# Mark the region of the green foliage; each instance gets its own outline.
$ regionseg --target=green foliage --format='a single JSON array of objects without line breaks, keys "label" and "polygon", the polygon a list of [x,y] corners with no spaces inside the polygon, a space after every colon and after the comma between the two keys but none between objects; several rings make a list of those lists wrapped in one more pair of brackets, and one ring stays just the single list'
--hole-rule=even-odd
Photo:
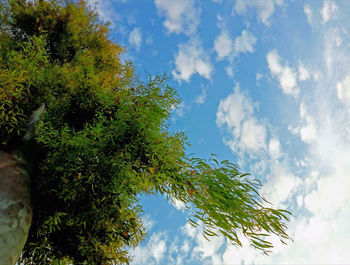
[{"label": "green foliage", "polygon": [[[129,263],[127,248],[136,247],[146,236],[140,217],[142,209],[137,200],[139,194],[164,194],[170,199],[180,199],[195,211],[190,223],[194,225],[200,220],[206,225],[205,237],[223,233],[233,244],[241,245],[236,233],[242,232],[250,241],[253,246],[265,252],[272,246],[266,237],[272,233],[280,236],[281,240],[288,239],[285,223],[288,219],[289,212],[263,207],[263,201],[258,192],[261,183],[245,174],[240,174],[236,166],[228,162],[207,161],[187,157],[185,153],[186,139],[183,133],[170,133],[166,125],[173,108],[180,102],[175,90],[167,85],[167,78],[163,76],[150,77],[143,81],[136,79],[131,63],[122,63],[120,59],[122,48],[108,40],[107,26],[100,21],[94,12],[87,9],[85,1],[41,1],[9,0],[0,6],[0,128],[0,148],[6,150],[16,149],[28,161],[28,169],[31,179],[31,191],[34,214],[31,230],[21,260],[27,264],[98,264]],[[22,142],[31,114],[44,102],[45,110],[35,127],[34,136],[29,142]]]}]

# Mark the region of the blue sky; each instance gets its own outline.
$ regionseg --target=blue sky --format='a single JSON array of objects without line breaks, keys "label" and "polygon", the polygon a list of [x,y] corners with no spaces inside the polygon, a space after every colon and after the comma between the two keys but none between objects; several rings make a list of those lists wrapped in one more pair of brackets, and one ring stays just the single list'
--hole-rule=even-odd
[{"label": "blue sky", "polygon": [[289,225],[289,233],[294,240],[286,246],[280,244],[277,238],[270,238],[276,244],[272,255],[266,256],[250,247],[244,239],[242,248],[233,247],[222,237],[213,238],[209,243],[201,234],[201,227],[196,229],[186,224],[188,214],[180,202],[172,203],[160,198],[141,198],[145,209],[144,222],[149,231],[148,239],[133,251],[133,264],[213,264],[217,265],[246,264],[344,264],[350,263],[350,206],[350,54],[349,25],[350,1],[335,1],[239,0],[233,1],[215,0],[97,0],[97,7],[102,18],[111,22],[111,38],[126,48],[124,59],[133,61],[137,72],[142,76],[148,73],[168,73],[171,78],[170,84],[176,88],[183,100],[170,121],[171,129],[185,131],[192,145],[187,152],[206,159],[214,152],[221,161],[227,159],[238,164],[243,172],[248,172],[263,181],[262,194],[277,207],[288,209],[295,214]]}]

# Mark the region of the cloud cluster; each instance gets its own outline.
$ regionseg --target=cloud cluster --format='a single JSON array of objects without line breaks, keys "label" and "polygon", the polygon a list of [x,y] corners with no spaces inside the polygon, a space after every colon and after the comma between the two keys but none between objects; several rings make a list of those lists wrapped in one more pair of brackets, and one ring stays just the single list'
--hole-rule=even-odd
[{"label": "cloud cluster", "polygon": [[210,79],[213,69],[209,59],[209,57],[202,47],[201,42],[197,39],[193,39],[188,42],[178,45],[178,51],[175,57],[175,69],[171,72],[178,81],[182,81],[180,80],[189,81],[192,75],[196,74],[196,73],[205,78]]},{"label": "cloud cluster", "polygon": [[310,25],[312,24],[312,21],[313,13],[310,5],[306,4],[304,6],[304,12],[306,16],[307,20]]},{"label": "cloud cluster", "polygon": [[[319,67],[320,74],[319,78],[313,79],[299,105],[299,128],[294,131],[301,141],[305,143],[306,148],[304,152],[305,162],[295,165],[296,169],[304,167],[303,178],[299,180],[298,192],[292,196],[300,210],[290,225],[290,231],[295,243],[280,248],[268,261],[272,263],[311,264],[347,264],[350,258],[350,254],[346,248],[350,243],[349,237],[343,236],[350,234],[350,230],[347,224],[350,217],[350,212],[348,206],[350,202],[350,196],[348,191],[350,187],[350,114],[347,110],[349,102],[350,77],[347,72],[350,66],[349,62],[350,54],[347,49],[341,49],[336,44],[337,40],[334,36],[334,30],[325,30],[321,27],[317,33],[324,35],[324,54],[327,54],[323,58],[326,68]],[[323,9],[332,4],[328,1],[324,1]],[[309,60],[315,60],[310,56]],[[325,22],[323,16],[321,21]]]},{"label": "cloud cluster", "polygon": [[[350,234],[349,221],[350,187],[350,76],[348,70],[350,66],[350,52],[340,44],[346,42],[344,36],[340,36],[345,24],[334,27],[329,23],[341,9],[332,1],[324,0],[318,17],[309,4],[304,6],[304,12],[309,23],[318,23],[319,27],[314,29],[320,40],[325,40],[318,45],[324,48],[323,55],[314,54],[295,65],[291,65],[274,50],[269,51],[266,56],[266,67],[277,81],[283,93],[295,99],[296,108],[289,111],[295,119],[292,134],[278,135],[272,132],[272,124],[257,118],[255,105],[249,98],[246,93],[237,86],[233,91],[219,102],[216,115],[216,123],[225,133],[224,141],[243,161],[247,161],[253,175],[259,174],[265,181],[261,193],[277,207],[287,208],[295,214],[289,225],[289,233],[295,241],[284,247],[276,238],[271,237],[275,246],[273,255],[266,257],[249,247],[249,243],[243,240],[243,248],[237,248],[228,244],[220,237],[208,242],[202,237],[201,228],[195,229],[188,225],[183,227],[180,234],[182,244],[175,240],[166,246],[162,258],[167,257],[171,264],[183,264],[195,262],[202,264],[282,264],[347,264],[350,259],[348,248],[350,240],[346,235]],[[210,63],[200,44],[192,42],[179,46],[177,57],[181,58],[174,73],[181,80],[189,80],[193,74],[197,73],[209,79],[211,71],[199,70],[200,61]],[[219,60],[235,55],[235,51],[246,52],[254,52],[255,43],[242,33],[239,40],[231,38],[227,31],[222,31],[213,44]],[[235,6],[235,11],[242,15],[249,8],[257,8],[259,20],[268,26],[275,7],[282,5],[282,1],[249,1],[237,0]],[[285,120],[280,122],[281,129],[288,125]],[[147,261],[157,261],[152,253]],[[286,147],[290,148],[294,152],[286,153]],[[157,243],[167,237],[160,237],[158,241],[152,240]],[[307,70],[309,65],[313,65],[312,71]],[[198,103],[203,101],[198,96]],[[159,246],[153,242],[152,247]],[[185,57],[191,57],[187,62]],[[148,248],[148,253],[153,252]],[[180,203],[177,207],[181,209]]]},{"label": "cloud cluster", "polygon": [[227,31],[223,30],[216,38],[214,41],[214,48],[217,54],[219,60],[226,58],[234,59],[233,57],[237,56],[241,53],[254,53],[255,49],[254,46],[256,45],[257,39],[252,33],[246,30],[242,31],[240,36],[236,37],[234,41],[232,40]]},{"label": "cloud cluster", "polygon": [[129,44],[137,50],[139,50],[141,46],[142,38],[142,34],[140,28],[135,27],[129,34]]},{"label": "cloud cluster", "polygon": [[112,25],[114,25],[113,23],[120,20],[120,16],[115,10],[113,6],[113,4],[111,0],[87,0],[87,3],[92,7],[96,9],[99,15],[103,20],[108,21],[112,23]]},{"label": "cloud cluster", "polygon": [[158,264],[163,259],[165,254],[167,250],[167,234],[164,232],[158,232],[152,234],[147,244],[144,246],[138,245],[140,246],[136,247],[132,254],[132,265],[138,265],[151,264],[155,262]]},{"label": "cloud cluster", "polygon": [[350,106],[350,74],[349,74],[342,80],[337,82],[337,86],[336,84],[337,90],[337,95],[339,100],[344,104],[348,106]]},{"label": "cloud cluster", "polygon": [[217,126],[225,130],[227,135],[224,141],[231,149],[234,153],[238,154],[241,159],[240,163],[250,165],[250,170],[253,175],[257,173],[260,177],[265,176],[266,182],[262,190],[262,194],[270,201],[276,205],[280,205],[290,196],[292,192],[300,183],[299,179],[291,172],[288,161],[283,153],[279,139],[270,135],[268,128],[265,123],[261,122],[255,117],[253,104],[246,95],[244,95],[237,86],[232,93],[220,101],[217,111],[216,118]]},{"label": "cloud cluster", "polygon": [[268,26],[270,23],[269,18],[271,17],[275,10],[275,6],[280,6],[284,3],[283,2],[282,0],[263,0],[265,1],[259,0],[237,0],[235,4],[234,9],[238,14],[242,14],[246,13],[248,8],[255,8],[257,9],[258,19],[263,23]]},{"label": "cloud cluster", "polygon": [[301,128],[299,130],[301,140],[306,143],[310,143],[315,140],[317,135],[316,134],[317,130],[314,119],[313,118],[308,112],[306,105],[302,102],[300,105],[300,120],[302,124]]},{"label": "cloud cluster", "polygon": [[233,152],[257,152],[266,148],[266,131],[265,126],[256,119],[253,114],[253,106],[250,100],[239,90],[238,86],[236,86],[233,93],[220,101],[216,115],[216,123],[219,127],[228,130],[230,137],[226,141]]},{"label": "cloud cluster", "polygon": [[191,35],[195,33],[200,20],[200,9],[196,8],[194,4],[194,0],[179,1],[169,0],[155,0],[155,4],[160,14],[166,17],[164,24],[169,33],[173,33],[178,34],[182,33],[187,35]]},{"label": "cloud cluster", "polygon": [[281,62],[281,58],[276,50],[272,50],[267,53],[266,57],[269,69],[272,76],[276,78],[279,82],[281,88],[284,93],[291,96],[298,97],[300,92],[300,88],[298,84],[298,80],[303,81],[309,80],[310,76],[309,72],[302,63],[299,63],[298,72],[286,64],[284,66]]},{"label": "cloud cluster", "polygon": [[174,54],[174,61],[175,69],[172,71],[173,77],[179,81],[189,81],[194,74],[198,74],[206,79],[210,79],[213,68],[210,62],[208,54],[203,47],[200,38],[198,37],[197,28],[200,22],[200,18],[201,10],[196,4],[195,0],[178,1],[170,0],[155,0],[155,4],[158,10],[159,14],[165,16],[165,20],[164,25],[168,32],[168,33],[183,34],[189,38],[187,42],[178,45],[178,50],[176,54]]},{"label": "cloud cluster", "polygon": [[235,39],[235,44],[234,48],[235,54],[244,53],[253,53],[255,50],[254,46],[255,46],[257,39],[254,35],[246,30],[243,30],[240,36]]},{"label": "cloud cluster", "polygon": [[338,7],[333,1],[327,0],[323,2],[323,7],[320,12],[324,23],[328,22],[336,13],[338,9]]},{"label": "cloud cluster", "polygon": [[231,55],[233,51],[233,42],[230,37],[227,31],[222,31],[220,35],[215,39],[214,43],[214,47],[218,57],[218,59],[221,59],[227,57]]}]

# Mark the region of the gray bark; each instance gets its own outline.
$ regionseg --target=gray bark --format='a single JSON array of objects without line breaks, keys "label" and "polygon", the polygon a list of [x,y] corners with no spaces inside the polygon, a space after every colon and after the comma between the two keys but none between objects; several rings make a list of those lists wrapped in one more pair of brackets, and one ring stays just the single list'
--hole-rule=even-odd
[{"label": "gray bark", "polygon": [[19,258],[26,241],[32,219],[32,210],[30,204],[29,181],[27,172],[22,167],[18,158],[11,154],[1,151],[0,152],[0,265],[14,265]]}]

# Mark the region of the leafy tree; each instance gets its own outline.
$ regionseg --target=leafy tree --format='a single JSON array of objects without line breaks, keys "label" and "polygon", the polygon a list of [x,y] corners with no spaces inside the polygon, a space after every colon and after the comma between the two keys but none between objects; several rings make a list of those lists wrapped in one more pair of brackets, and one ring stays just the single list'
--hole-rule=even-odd
[{"label": "leafy tree", "polygon": [[26,168],[31,180],[31,198],[34,215],[28,238],[20,260],[26,264],[50,264],[60,261],[60,264],[99,264],[128,263],[130,258],[126,250],[137,245],[147,236],[140,217],[142,209],[138,201],[138,195],[164,194],[170,200],[178,199],[194,210],[190,223],[196,226],[199,220],[206,224],[205,237],[222,234],[234,244],[241,245],[237,233],[243,233],[253,246],[267,253],[272,246],[267,237],[271,234],[277,234],[282,241],[289,238],[285,231],[290,212],[279,209],[267,208],[258,192],[261,183],[247,174],[241,174],[236,166],[228,161],[218,162],[214,158],[208,161],[187,156],[185,152],[187,141],[183,132],[170,132],[166,124],[173,109],[180,101],[176,91],[168,85],[166,76],[151,76],[146,80],[139,80],[134,73],[132,64],[121,61],[122,48],[109,40],[108,25],[100,21],[96,13],[88,8],[85,1],[61,0],[40,1],[8,0],[0,3],[0,149],[9,152],[17,152],[26,162]]}]

